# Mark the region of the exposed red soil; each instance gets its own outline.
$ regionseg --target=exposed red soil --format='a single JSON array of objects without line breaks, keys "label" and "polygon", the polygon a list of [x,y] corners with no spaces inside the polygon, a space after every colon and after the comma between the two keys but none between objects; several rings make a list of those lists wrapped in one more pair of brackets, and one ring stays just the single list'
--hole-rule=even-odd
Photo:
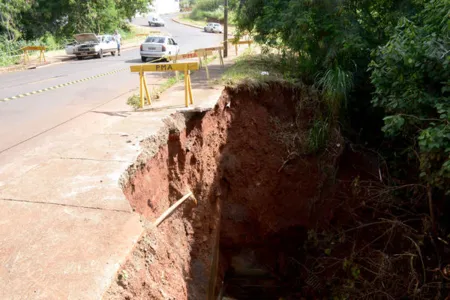
[{"label": "exposed red soil", "polygon": [[[328,145],[326,156],[302,155],[288,160],[287,146],[273,135],[277,133],[271,120],[275,118],[288,125],[299,120],[306,131],[313,115],[307,108],[299,115],[296,107],[299,101],[316,97],[315,92],[274,85],[258,92],[225,90],[214,109],[204,114],[196,114],[188,120],[185,129],[169,128],[168,142],[160,148],[158,153],[138,168],[126,185],[124,191],[133,208],[148,220],[153,221],[186,192],[192,190],[199,202],[197,207],[190,200],[157,228],[149,228],[139,242],[129,260],[122,268],[121,279],[114,283],[104,299],[207,299],[208,295],[217,294],[224,274],[233,261],[243,256],[239,249],[250,249],[258,259],[272,264],[269,268],[275,269],[284,264],[282,251],[289,253],[289,249],[277,249],[286,246],[286,239],[302,239],[306,231],[293,229],[313,227],[318,222],[326,223],[331,217],[331,204],[328,197],[333,191],[333,185],[327,181],[329,175],[323,170],[324,166],[333,168],[340,153],[338,145]],[[220,245],[222,250],[219,270],[212,275],[214,251]],[[267,241],[272,241],[273,251],[267,251]]]}]

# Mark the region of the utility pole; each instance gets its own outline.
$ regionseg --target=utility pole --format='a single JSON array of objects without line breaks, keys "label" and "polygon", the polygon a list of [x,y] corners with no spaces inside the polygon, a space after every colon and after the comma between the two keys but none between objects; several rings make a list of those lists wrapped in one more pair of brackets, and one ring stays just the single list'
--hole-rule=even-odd
[{"label": "utility pole", "polygon": [[224,57],[227,57],[228,55],[228,0],[224,0]]}]

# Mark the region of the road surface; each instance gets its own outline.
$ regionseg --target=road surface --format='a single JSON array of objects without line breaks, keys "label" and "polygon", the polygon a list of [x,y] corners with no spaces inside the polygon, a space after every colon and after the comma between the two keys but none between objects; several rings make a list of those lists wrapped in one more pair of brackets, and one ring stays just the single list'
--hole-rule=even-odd
[{"label": "road surface", "polygon": [[[97,113],[96,109],[105,104],[118,100],[124,102],[120,97],[137,88],[139,83],[137,75],[129,73],[129,65],[141,63],[138,47],[122,52],[122,56],[113,57],[108,55],[101,59],[86,59],[81,61],[75,60],[52,66],[12,73],[0,74],[0,99],[11,97],[61,85],[61,87],[25,97],[4,102],[0,102],[0,167],[7,154],[9,160],[20,145],[21,151],[27,148],[32,149],[44,143],[43,134],[47,135],[60,126],[69,122],[76,122],[77,117],[90,113]],[[222,38],[220,34],[204,33],[199,29],[182,25],[172,21],[172,15],[163,17],[166,22],[166,28],[157,28],[169,33],[180,46],[181,54],[195,49],[220,45]],[[148,75],[148,83],[170,75],[167,73],[154,73]],[[147,20],[143,18],[138,18],[132,21],[137,25],[148,27]],[[84,79],[89,79],[69,85],[65,84]],[[124,104],[124,109],[128,109]]]}]

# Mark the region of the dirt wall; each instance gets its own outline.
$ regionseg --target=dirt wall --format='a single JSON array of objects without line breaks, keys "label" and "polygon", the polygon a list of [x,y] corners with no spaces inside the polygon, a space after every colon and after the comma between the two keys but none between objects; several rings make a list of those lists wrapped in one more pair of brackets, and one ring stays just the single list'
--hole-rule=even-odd
[{"label": "dirt wall", "polygon": [[[144,147],[159,147],[158,151],[149,151],[131,168],[124,185],[124,191],[133,208],[150,222],[159,216],[190,189],[199,201],[196,207],[191,200],[157,228],[150,225],[108,293],[106,299],[205,299],[218,292],[223,277],[235,254],[244,249],[264,245],[279,232],[287,232],[293,228],[306,228],[318,222],[326,222],[330,216],[330,204],[326,201],[333,192],[332,171],[340,152],[341,135],[331,127],[331,137],[322,150],[316,152],[304,151],[309,131],[321,106],[317,93],[310,89],[277,85],[272,85],[254,91],[243,88],[225,90],[214,109],[207,112],[192,113],[181,122],[170,122],[162,135],[152,143],[147,143]],[[220,267],[211,268],[216,264],[215,251],[220,244],[222,250]],[[287,236],[299,238],[305,233],[296,233]],[[181,116],[173,116],[178,120],[183,120]],[[287,138],[280,138],[284,133]]]}]

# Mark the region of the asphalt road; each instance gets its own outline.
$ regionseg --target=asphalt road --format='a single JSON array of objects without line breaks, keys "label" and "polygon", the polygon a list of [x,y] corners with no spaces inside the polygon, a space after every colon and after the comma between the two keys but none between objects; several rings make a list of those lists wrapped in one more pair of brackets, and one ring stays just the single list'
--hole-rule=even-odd
[{"label": "asphalt road", "polygon": [[[48,133],[65,123],[76,121],[77,117],[87,113],[104,104],[113,101],[137,88],[139,84],[137,75],[129,73],[129,65],[141,63],[138,47],[123,52],[119,58],[108,55],[101,59],[87,59],[80,61],[74,60],[52,66],[12,73],[0,74],[0,99],[27,93],[99,75],[96,78],[6,102],[0,102],[0,155],[13,151],[18,146],[25,147],[28,142],[31,148],[40,144],[39,137],[44,133]],[[166,27],[160,29],[169,33],[180,46],[181,54],[195,49],[220,45],[222,38],[221,34],[204,33],[199,29],[182,25],[171,21],[172,16],[165,16]],[[149,84],[157,79],[168,75],[168,73],[152,73],[147,76]],[[148,27],[145,17],[132,20],[134,24]]]}]

